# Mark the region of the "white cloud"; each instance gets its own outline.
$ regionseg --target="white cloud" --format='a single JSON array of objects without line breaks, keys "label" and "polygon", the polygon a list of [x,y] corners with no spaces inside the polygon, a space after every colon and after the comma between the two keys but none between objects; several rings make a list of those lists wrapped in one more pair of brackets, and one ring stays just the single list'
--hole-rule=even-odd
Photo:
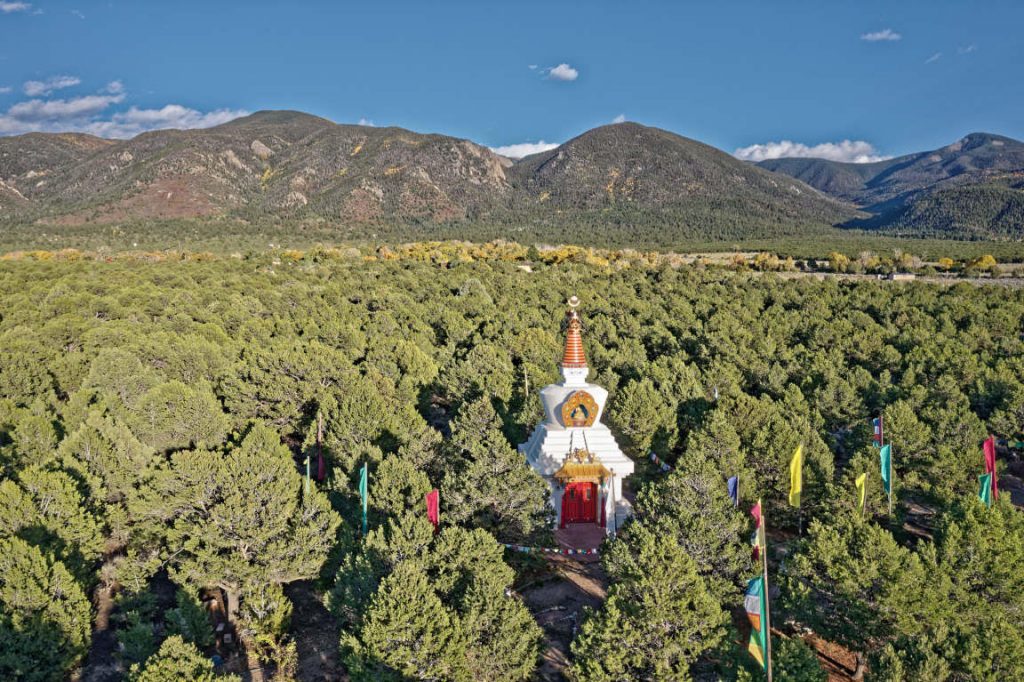
[{"label": "white cloud", "polygon": [[12,88],[8,86],[4,86],[6,87],[0,87],[0,94],[6,94],[12,92]]},{"label": "white cloud", "polygon": [[362,116],[356,124],[360,126],[372,127],[376,127],[374,122]]},{"label": "white cloud", "polygon": [[140,109],[134,106],[125,111],[107,114],[111,107],[124,101],[127,96],[120,81],[113,81],[105,87],[108,94],[98,94],[66,99],[33,99],[15,103],[0,115],[0,136],[33,132],[84,132],[111,138],[128,138],[149,130],[172,128],[182,129],[211,127],[248,114],[247,111],[225,109],[203,112],[180,105],[170,104],[158,109]]},{"label": "white cloud", "polygon": [[181,105],[170,104],[158,109],[140,109],[133,107],[126,111],[113,114],[109,120],[99,121],[91,121],[84,130],[96,135],[113,138],[129,138],[146,131],[165,129],[188,129],[207,128],[222,124],[249,114],[246,110],[220,109],[204,113]]},{"label": "white cloud", "polygon": [[784,140],[777,142],[771,142],[735,149],[734,154],[738,159],[756,162],[765,160],[791,157],[804,158],[820,158],[835,161],[853,163],[868,163],[892,158],[879,154],[873,145],[865,141],[843,140],[839,142],[822,143],[814,146]]},{"label": "white cloud", "polygon": [[30,10],[31,6],[31,3],[18,2],[0,1],[0,12],[7,14],[15,12]]},{"label": "white cloud", "polygon": [[536,70],[538,67],[538,65],[536,64],[531,64],[527,67],[531,70]]},{"label": "white cloud", "polygon": [[82,82],[79,78],[72,76],[54,76],[42,81],[28,81],[23,84],[23,90],[25,94],[31,97],[35,97],[49,94],[56,90],[65,88],[75,86]]},{"label": "white cloud", "polygon": [[569,82],[574,81],[578,78],[579,73],[578,70],[565,63],[562,63],[546,70],[548,77],[553,80]]},{"label": "white cloud", "polygon": [[957,53],[962,55],[965,54],[969,54],[976,51],[977,47],[974,43],[963,47],[958,47]]},{"label": "white cloud", "polygon": [[542,140],[535,143],[529,142],[489,148],[497,154],[516,159],[553,149],[559,146],[557,143],[549,143]]},{"label": "white cloud", "polygon": [[625,114],[619,114],[619,115],[615,117],[612,121],[613,124],[617,124],[626,122],[627,118],[626,118]]},{"label": "white cloud", "polygon": [[889,41],[897,41],[903,38],[901,34],[892,30],[891,28],[885,28],[885,29],[878,31],[866,33],[860,36],[861,40],[870,42]]},{"label": "white cloud", "polygon": [[86,18],[84,14],[80,11],[76,9],[72,9],[74,10],[70,10],[70,14],[71,14],[76,17],[83,20]]},{"label": "white cloud", "polygon": [[28,124],[39,122],[46,122],[86,118],[97,115],[113,104],[120,103],[124,98],[123,94],[117,95],[91,95],[68,99],[44,100],[36,99],[19,102],[11,106],[7,112],[7,117]]},{"label": "white cloud", "polygon": [[933,63],[937,61],[941,58],[942,54],[941,52],[937,52],[924,61],[925,64],[929,64]]}]

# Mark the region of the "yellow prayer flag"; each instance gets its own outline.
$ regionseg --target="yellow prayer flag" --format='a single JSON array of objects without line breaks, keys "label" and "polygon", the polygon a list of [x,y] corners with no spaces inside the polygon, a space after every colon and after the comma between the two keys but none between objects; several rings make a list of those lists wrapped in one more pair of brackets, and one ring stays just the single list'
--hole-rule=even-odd
[{"label": "yellow prayer flag", "polygon": [[866,479],[867,473],[865,472],[858,476],[855,481],[858,497],[858,507],[861,513],[864,513],[866,498]]},{"label": "yellow prayer flag", "polygon": [[800,507],[801,502],[802,484],[802,471],[803,459],[802,444],[797,446],[792,458],[790,466],[791,486],[789,494],[789,502],[792,507]]}]

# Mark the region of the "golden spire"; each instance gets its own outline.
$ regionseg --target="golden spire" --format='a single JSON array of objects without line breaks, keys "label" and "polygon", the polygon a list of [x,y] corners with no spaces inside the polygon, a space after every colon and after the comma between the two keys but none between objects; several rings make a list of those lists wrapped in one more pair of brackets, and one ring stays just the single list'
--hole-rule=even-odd
[{"label": "golden spire", "polygon": [[581,335],[582,329],[582,323],[576,309],[581,301],[574,295],[568,301],[569,309],[566,315],[566,339],[565,348],[561,364],[562,368],[586,368],[587,364],[583,348]]}]

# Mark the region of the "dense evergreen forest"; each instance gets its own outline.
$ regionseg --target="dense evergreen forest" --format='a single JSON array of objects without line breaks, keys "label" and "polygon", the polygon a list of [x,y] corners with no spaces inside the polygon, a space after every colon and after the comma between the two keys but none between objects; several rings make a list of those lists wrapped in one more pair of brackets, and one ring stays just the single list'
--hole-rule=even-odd
[{"label": "dense evergreen forest", "polygon": [[[202,600],[222,595],[228,630],[281,681],[296,676],[296,613],[285,588],[307,581],[339,626],[337,653],[349,677],[366,680],[525,680],[537,675],[545,635],[517,592],[524,577],[542,570],[544,559],[508,551],[502,544],[551,544],[547,487],[514,450],[541,416],[536,389],[557,379],[565,298],[580,295],[592,381],[611,391],[606,419],[636,463],[634,518],[600,549],[609,584],[607,599],[581,622],[564,675],[575,680],[762,679],[742,643],[743,586],[758,570],[750,555],[751,505],[762,498],[768,524],[776,680],[825,680],[825,672],[804,636],[840,646],[864,664],[867,680],[996,682],[1024,678],[1024,520],[1011,498],[1023,472],[1015,445],[1024,438],[1024,290],[992,286],[796,279],[644,259],[575,258],[523,267],[513,245],[412,252],[341,250],[168,259],[67,257],[0,261],[0,679],[41,681],[73,678],[86,660],[105,594],[112,598],[114,675],[134,681],[229,679],[241,669],[210,659],[216,634]],[[988,508],[977,498],[983,439],[996,435],[1003,492]],[[881,412],[894,453],[894,507],[889,515],[869,420]],[[802,443],[806,459],[801,513],[788,505],[790,455]],[[424,515],[424,494],[439,488],[443,507],[438,533]],[[358,481],[363,464],[369,469],[368,533],[363,533]],[[854,481],[867,472],[866,511],[858,511]],[[738,508],[726,492],[731,475],[742,481]],[[651,450],[672,467],[668,473],[649,463]]]},{"label": "dense evergreen forest", "polygon": [[509,238],[523,244],[565,244],[614,249],[653,249],[683,253],[737,251],[768,251],[784,257],[819,259],[836,250],[854,259],[863,252],[891,253],[897,249],[929,261],[947,257],[959,261],[991,254],[1001,262],[1024,262],[1024,241],[902,238],[881,235],[873,231],[819,227],[813,230],[796,227],[759,238],[741,234],[688,234],[665,229],[664,224],[631,218],[619,220],[607,212],[600,219],[588,220],[582,216],[561,226],[526,220],[498,222],[351,225],[323,220],[264,219],[250,221],[218,219],[160,220],[134,220],[106,225],[50,225],[41,223],[0,221],[0,253],[24,250],[57,250],[71,248],[110,255],[133,251],[173,250],[195,252],[261,254],[274,249],[311,249],[323,244],[344,244],[371,250],[383,243],[419,243],[429,240],[468,240],[476,243]]}]

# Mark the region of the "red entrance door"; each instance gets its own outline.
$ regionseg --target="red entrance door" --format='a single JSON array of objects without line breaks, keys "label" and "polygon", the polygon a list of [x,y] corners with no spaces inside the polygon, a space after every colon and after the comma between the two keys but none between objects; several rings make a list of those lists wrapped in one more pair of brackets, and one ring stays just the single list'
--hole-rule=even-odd
[{"label": "red entrance door", "polygon": [[568,483],[562,495],[562,526],[571,523],[594,523],[597,519],[597,487],[596,483],[580,482]]}]

